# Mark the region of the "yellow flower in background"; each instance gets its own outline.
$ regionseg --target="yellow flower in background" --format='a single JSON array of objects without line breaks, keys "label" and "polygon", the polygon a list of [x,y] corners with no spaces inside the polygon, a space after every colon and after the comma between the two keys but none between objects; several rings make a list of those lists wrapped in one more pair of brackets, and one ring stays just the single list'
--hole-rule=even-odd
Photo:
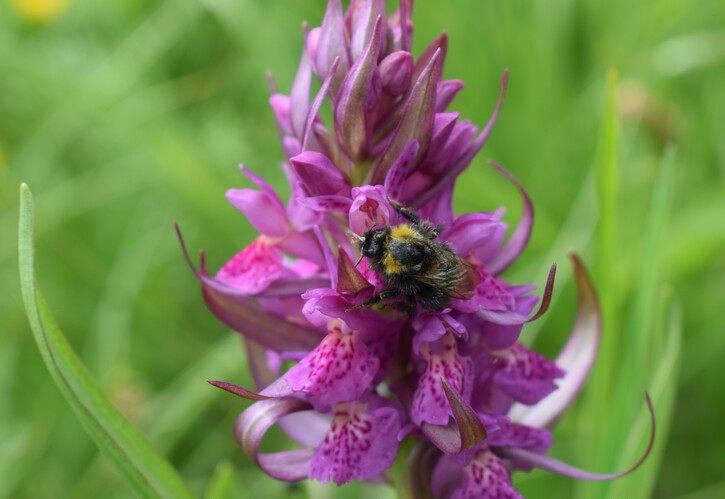
[{"label": "yellow flower in background", "polygon": [[43,22],[53,20],[65,11],[68,5],[68,0],[13,0],[13,5],[16,11],[23,17],[29,20]]}]

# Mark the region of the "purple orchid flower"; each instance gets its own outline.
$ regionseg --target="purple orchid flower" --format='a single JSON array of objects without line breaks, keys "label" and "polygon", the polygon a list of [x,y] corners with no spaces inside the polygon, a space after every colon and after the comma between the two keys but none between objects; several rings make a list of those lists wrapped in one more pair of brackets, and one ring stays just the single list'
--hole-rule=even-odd
[{"label": "purple orchid flower", "polygon": [[[203,262],[198,270],[186,259],[200,280],[206,304],[221,321],[244,336],[257,392],[218,380],[210,383],[255,403],[240,415],[234,431],[244,451],[271,477],[291,481],[309,478],[341,484],[354,480],[381,480],[397,458],[403,439],[415,442],[406,458],[414,496],[455,497],[520,497],[509,479],[512,472],[538,467],[584,479],[609,479],[633,471],[649,453],[652,441],[638,464],[619,474],[597,475],[578,470],[545,455],[553,442],[550,431],[576,397],[596,357],[600,331],[598,301],[582,262],[572,254],[580,305],[571,337],[554,362],[530,350],[518,341],[521,328],[547,311],[556,269],[551,269],[540,304],[533,285],[511,285],[501,275],[523,252],[532,230],[533,206],[523,187],[499,165],[492,165],[518,188],[525,204],[520,223],[508,239],[502,211],[454,215],[451,202],[455,181],[488,140],[502,104],[508,73],[503,74],[500,97],[486,126],[482,130],[446,110],[463,84],[441,78],[448,42],[442,34],[417,59],[411,54],[412,0],[402,0],[398,9],[387,16],[383,0],[353,0],[345,13],[340,0],[330,0],[322,26],[306,31],[302,60],[289,96],[274,90],[270,100],[287,162],[283,165],[292,190],[287,206],[263,179],[242,168],[257,189],[229,190],[227,197],[261,234],[212,276]],[[389,286],[359,253],[349,234],[361,235],[373,227],[407,223],[396,204],[403,204],[441,230],[436,237],[477,275],[470,296],[453,296],[448,305],[437,309],[362,306]],[[258,452],[265,431],[277,423],[299,447],[270,455]],[[325,123],[318,112],[325,102],[332,106],[332,123]],[[321,81],[318,93],[309,95],[314,77]],[[296,362],[284,371],[284,361]]]}]

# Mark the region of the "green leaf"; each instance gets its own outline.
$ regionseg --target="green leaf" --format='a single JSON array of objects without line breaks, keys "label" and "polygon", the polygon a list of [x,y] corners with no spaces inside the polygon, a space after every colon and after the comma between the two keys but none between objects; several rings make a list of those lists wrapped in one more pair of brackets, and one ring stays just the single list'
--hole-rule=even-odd
[{"label": "green leaf", "polygon": [[230,497],[230,490],[234,473],[233,465],[228,461],[225,460],[220,462],[216,467],[203,499],[224,499]]},{"label": "green leaf", "polygon": [[[665,343],[660,355],[650,388],[650,392],[653,402],[657,419],[657,440],[646,462],[633,474],[614,482],[609,489],[608,497],[613,499],[624,497],[651,497],[657,479],[660,466],[665,451],[677,394],[682,334],[682,313],[680,304],[669,296],[672,291],[668,291],[661,301],[660,310],[661,318],[657,330],[662,332],[665,337]],[[631,462],[647,437],[648,415],[646,409],[642,409],[633,424],[619,456],[620,464]]]},{"label": "green leaf", "polygon": [[97,445],[111,460],[140,497],[157,498],[189,498],[193,497],[187,486],[171,465],[160,455],[138,430],[129,423],[106,398],[86,368],[77,356],[59,328],[38,288],[34,260],[34,205],[31,192],[24,183],[20,190],[19,258],[22,295],[30,325],[42,357],[51,375],[65,398],[74,410],[85,428]]},{"label": "green leaf", "polygon": [[[586,394],[583,420],[595,421],[598,416],[611,410],[610,396],[623,334],[619,326],[618,279],[619,266],[617,260],[618,230],[618,201],[620,158],[619,125],[616,94],[617,88],[617,71],[613,67],[608,74],[606,99],[594,167],[599,215],[596,237],[597,264],[594,269],[594,279],[600,301],[602,316],[602,337],[597,361],[593,369]],[[612,444],[613,424],[606,422],[581,443],[579,461],[588,469],[607,470],[611,468],[607,452]],[[600,483],[578,482],[576,486],[576,496],[596,498],[602,497],[606,486]]]}]

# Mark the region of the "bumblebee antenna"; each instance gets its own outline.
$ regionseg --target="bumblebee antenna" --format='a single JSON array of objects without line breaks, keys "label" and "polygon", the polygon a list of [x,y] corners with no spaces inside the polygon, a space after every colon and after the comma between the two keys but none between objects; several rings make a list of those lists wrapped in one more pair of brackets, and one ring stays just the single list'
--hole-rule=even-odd
[{"label": "bumblebee antenna", "polygon": [[354,266],[357,267],[363,258],[364,256],[362,253],[360,257],[357,261]]}]

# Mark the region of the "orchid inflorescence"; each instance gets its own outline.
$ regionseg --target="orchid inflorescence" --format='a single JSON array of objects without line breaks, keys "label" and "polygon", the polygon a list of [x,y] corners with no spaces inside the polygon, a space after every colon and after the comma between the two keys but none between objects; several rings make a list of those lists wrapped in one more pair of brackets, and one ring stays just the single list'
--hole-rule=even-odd
[{"label": "orchid inflorescence", "polygon": [[[493,128],[502,103],[508,74],[504,71],[499,99],[487,124],[482,130],[447,109],[463,85],[461,81],[441,79],[448,39],[442,34],[416,59],[411,53],[412,0],[402,0],[398,9],[387,17],[383,0],[352,0],[345,13],[340,0],[330,0],[322,26],[306,31],[302,56],[290,96],[274,91],[270,101],[286,158],[283,167],[292,190],[287,206],[262,178],[241,167],[258,189],[232,189],[226,196],[261,234],[212,277],[203,261],[198,274],[207,306],[223,323],[242,334],[258,393],[220,380],[211,383],[254,402],[239,418],[234,431],[244,451],[270,476],[287,482],[309,478],[341,484],[355,480],[384,480],[397,455],[406,460],[407,485],[415,497],[521,497],[511,483],[511,471],[537,467],[585,479],[610,479],[633,470],[602,476],[581,471],[545,455],[553,442],[551,430],[577,396],[592,366],[599,342],[600,318],[596,295],[580,259],[572,254],[579,299],[578,313],[571,336],[554,362],[518,342],[522,327],[547,311],[556,269],[551,268],[540,305],[533,285],[511,285],[500,275],[515,262],[530,239],[533,205],[521,185],[501,165],[492,165],[520,191],[525,206],[518,226],[508,240],[502,211],[454,216],[451,203],[455,181],[485,144]],[[397,202],[441,228],[438,238],[479,274],[471,297],[454,297],[445,309],[402,310],[395,306],[360,306],[387,285],[367,263],[351,240],[373,227],[404,223]],[[277,424],[300,448],[271,454],[258,452],[263,435]],[[332,106],[332,123],[326,125],[318,112],[326,101]],[[313,75],[322,82],[310,101]]]}]

